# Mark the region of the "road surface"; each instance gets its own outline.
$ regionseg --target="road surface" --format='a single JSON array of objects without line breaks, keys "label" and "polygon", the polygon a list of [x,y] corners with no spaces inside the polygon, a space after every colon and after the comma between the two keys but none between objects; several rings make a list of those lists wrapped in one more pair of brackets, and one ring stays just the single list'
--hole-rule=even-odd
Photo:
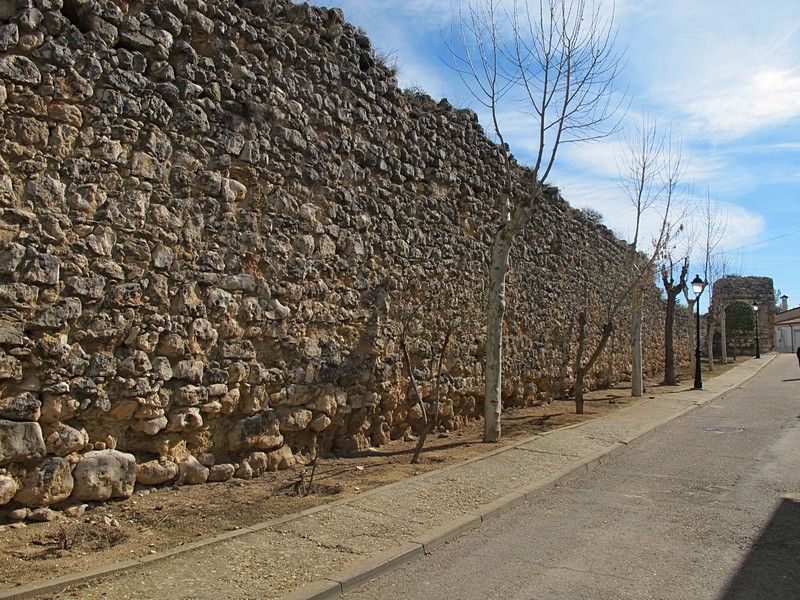
[{"label": "road surface", "polygon": [[703,599],[736,600],[800,598],[800,493],[794,501],[790,494],[800,492],[800,370],[794,355],[780,355],[744,385],[664,426],[610,462],[492,520],[434,552],[343,595],[347,600],[388,598],[485,599]]}]

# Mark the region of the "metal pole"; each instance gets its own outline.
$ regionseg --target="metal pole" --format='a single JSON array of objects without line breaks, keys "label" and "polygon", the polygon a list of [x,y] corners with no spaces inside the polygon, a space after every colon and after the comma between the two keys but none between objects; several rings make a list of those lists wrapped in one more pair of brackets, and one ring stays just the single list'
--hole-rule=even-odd
[{"label": "metal pole", "polygon": [[759,337],[758,316],[758,312],[756,312],[756,351],[755,358],[761,358],[760,351]]},{"label": "metal pole", "polygon": [[701,364],[700,363],[701,359],[700,340],[700,311],[699,294],[696,301],[697,312],[696,313],[696,341],[695,364],[695,374],[694,389],[700,390],[702,387]]}]

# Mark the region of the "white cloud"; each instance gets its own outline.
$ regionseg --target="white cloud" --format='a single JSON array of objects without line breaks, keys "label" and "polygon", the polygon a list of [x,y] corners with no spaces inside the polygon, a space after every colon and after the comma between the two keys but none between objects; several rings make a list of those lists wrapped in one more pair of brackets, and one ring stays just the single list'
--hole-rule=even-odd
[{"label": "white cloud", "polygon": [[710,138],[738,139],[756,131],[784,123],[800,116],[800,72],[788,70],[767,69],[749,75],[745,75],[732,82],[713,81],[704,87],[696,87],[688,91],[673,90],[670,96],[682,105],[682,111],[690,118],[689,129],[696,134],[702,134]]},{"label": "white cloud", "polygon": [[747,0],[709,0],[699,3],[693,0],[674,0],[670,2],[646,2],[623,13],[623,26],[630,48],[632,84],[649,105],[673,115],[674,121],[683,121],[685,134],[717,141],[732,140],[800,117],[800,72],[796,69],[800,60],[800,4],[789,0],[765,0],[757,5]]}]

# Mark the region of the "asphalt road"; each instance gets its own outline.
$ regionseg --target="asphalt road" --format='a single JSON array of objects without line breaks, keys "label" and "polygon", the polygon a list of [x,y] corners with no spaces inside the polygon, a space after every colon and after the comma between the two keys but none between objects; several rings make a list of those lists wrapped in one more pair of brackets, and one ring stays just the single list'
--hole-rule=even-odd
[{"label": "asphalt road", "polygon": [[399,598],[454,599],[720,599],[800,599],[800,503],[784,496],[800,492],[800,372],[794,355],[781,355],[739,388],[662,427],[605,465],[510,511],[437,550],[344,595],[347,600]]}]

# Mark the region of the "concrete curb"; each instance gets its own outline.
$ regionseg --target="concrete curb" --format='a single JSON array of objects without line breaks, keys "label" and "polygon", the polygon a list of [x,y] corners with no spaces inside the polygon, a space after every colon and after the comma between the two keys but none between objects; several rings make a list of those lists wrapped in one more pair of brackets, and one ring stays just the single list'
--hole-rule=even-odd
[{"label": "concrete curb", "polygon": [[[460,535],[556,486],[560,485],[606,462],[671,421],[692,411],[748,381],[778,355],[773,353],[746,377],[719,391],[701,390],[707,395],[659,422],[574,463],[544,480],[510,493],[444,525],[387,550],[347,568],[305,585],[284,597],[287,600],[319,600],[339,597],[343,593],[377,576],[390,571],[412,559],[429,553]],[[58,578],[0,591],[0,600],[16,600],[57,593],[65,588],[112,575],[250,534],[351,502],[353,497],[321,505],[291,515],[226,532],[159,553],[103,566],[78,574],[66,575]],[[514,444],[493,450],[460,463],[415,476],[414,480],[424,479],[507,452],[516,450],[532,441],[565,429],[580,428],[585,422],[560,429],[534,435]],[[408,485],[406,480],[369,490],[357,497],[363,498],[393,487]]]}]

